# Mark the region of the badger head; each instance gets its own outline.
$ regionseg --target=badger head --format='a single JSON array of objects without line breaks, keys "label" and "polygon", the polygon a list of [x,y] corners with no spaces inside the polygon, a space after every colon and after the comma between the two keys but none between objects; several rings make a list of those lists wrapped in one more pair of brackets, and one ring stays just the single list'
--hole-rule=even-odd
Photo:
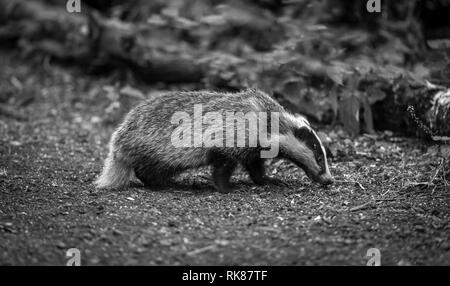
[{"label": "badger head", "polygon": [[326,152],[324,147],[320,139],[304,117],[287,114],[287,128],[282,128],[286,131],[284,134],[280,132],[279,140],[280,148],[280,156],[291,161],[304,170],[308,177],[312,180],[323,185],[328,185],[333,182],[333,178],[329,170]]}]

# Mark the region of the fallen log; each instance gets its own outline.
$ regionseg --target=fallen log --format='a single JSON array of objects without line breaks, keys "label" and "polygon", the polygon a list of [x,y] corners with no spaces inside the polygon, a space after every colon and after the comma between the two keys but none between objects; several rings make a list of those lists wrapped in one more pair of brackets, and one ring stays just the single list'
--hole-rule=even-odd
[{"label": "fallen log", "polygon": [[374,104],[372,108],[376,115],[374,119],[376,128],[383,130],[387,129],[441,142],[450,142],[450,89],[429,85],[431,86],[422,87],[415,89],[403,82],[396,85],[392,93],[388,94],[385,99]]}]

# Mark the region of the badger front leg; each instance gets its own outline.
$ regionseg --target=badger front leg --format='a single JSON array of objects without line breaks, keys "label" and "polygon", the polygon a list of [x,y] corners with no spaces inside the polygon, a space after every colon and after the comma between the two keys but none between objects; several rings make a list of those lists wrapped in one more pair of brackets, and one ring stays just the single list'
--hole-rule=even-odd
[{"label": "badger front leg", "polygon": [[230,182],[229,182],[232,174],[237,165],[236,161],[233,160],[220,155],[214,155],[210,157],[210,161],[213,167],[212,177],[215,185],[218,191],[222,193],[229,193],[232,189]]},{"label": "badger front leg", "polygon": [[265,171],[264,160],[260,158],[254,158],[244,163],[243,164],[244,168],[246,169],[249,174],[250,177],[253,182],[258,185],[265,185],[270,184],[278,186],[288,186],[288,184],[279,179],[271,177],[265,175]]}]

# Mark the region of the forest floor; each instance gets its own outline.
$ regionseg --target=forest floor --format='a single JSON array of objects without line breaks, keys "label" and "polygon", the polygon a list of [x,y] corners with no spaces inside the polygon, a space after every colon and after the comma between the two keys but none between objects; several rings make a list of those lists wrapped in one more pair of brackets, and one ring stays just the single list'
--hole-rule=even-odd
[{"label": "forest floor", "polygon": [[208,179],[209,169],[194,170],[179,178],[177,185],[158,191],[141,188],[131,188],[126,191],[96,191],[91,183],[100,172],[107,150],[107,143],[114,126],[101,124],[105,111],[105,98],[99,95],[98,90],[113,80],[84,75],[79,71],[58,66],[21,60],[14,52],[0,52],[0,98],[9,97],[26,120],[9,116],[0,116],[0,265],[66,265],[68,248],[79,248],[82,265],[206,265],[366,265],[368,248],[380,249],[382,265],[450,265],[450,187],[444,175],[447,171],[435,146],[386,132],[350,139],[342,132],[327,127],[323,131],[336,141],[337,153],[331,160],[331,171],[338,182],[326,189],[307,180],[303,172],[289,162],[273,161],[269,168],[271,174],[286,181],[290,187],[255,187],[240,169],[232,179],[236,190],[228,194],[221,194],[215,191]]}]

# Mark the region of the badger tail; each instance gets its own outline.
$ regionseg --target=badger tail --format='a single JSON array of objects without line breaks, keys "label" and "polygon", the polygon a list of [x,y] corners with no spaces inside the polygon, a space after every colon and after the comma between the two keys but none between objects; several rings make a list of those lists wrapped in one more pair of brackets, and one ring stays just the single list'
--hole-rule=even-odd
[{"label": "badger tail", "polygon": [[127,165],[122,162],[118,158],[114,158],[113,152],[110,152],[105,162],[103,170],[101,174],[94,183],[97,188],[102,188],[121,189],[127,186],[134,171]]}]

